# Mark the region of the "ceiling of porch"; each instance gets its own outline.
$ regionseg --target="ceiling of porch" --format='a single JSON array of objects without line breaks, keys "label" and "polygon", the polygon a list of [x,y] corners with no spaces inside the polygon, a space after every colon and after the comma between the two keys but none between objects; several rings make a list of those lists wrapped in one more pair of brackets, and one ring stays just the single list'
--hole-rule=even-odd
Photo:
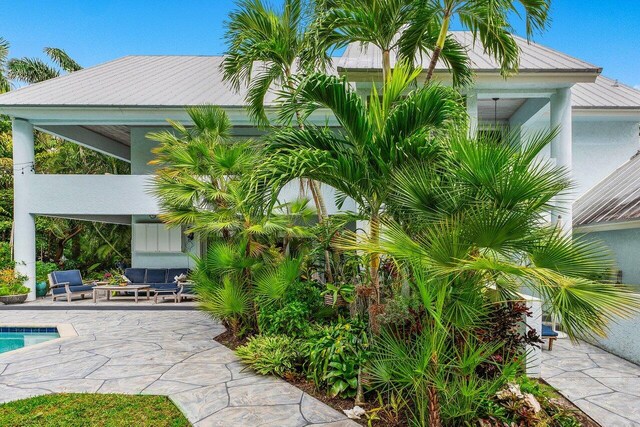
[{"label": "ceiling of porch", "polygon": [[527,98],[500,98],[496,101],[489,99],[478,99],[478,117],[480,122],[489,123],[495,121],[508,121],[511,116],[523,105]]}]

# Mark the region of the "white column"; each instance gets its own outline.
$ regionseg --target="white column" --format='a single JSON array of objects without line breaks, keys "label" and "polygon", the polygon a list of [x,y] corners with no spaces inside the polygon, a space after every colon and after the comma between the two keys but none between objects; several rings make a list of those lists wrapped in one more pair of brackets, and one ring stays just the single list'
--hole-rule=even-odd
[{"label": "white column", "polygon": [[[551,144],[551,157],[555,159],[557,165],[563,167],[568,170],[571,178],[572,164],[572,121],[571,98],[571,88],[560,88],[550,99],[550,121],[551,129],[558,129],[558,134]],[[570,233],[572,229],[572,212],[573,194],[566,194],[556,198],[556,209],[552,212],[551,219],[553,224],[560,219],[563,229]]]},{"label": "white column", "polygon": [[477,131],[478,125],[478,101],[477,92],[471,89],[466,96],[466,105],[467,113],[469,117],[469,134],[471,137],[475,137]]},{"label": "white column", "polygon": [[12,124],[13,134],[14,189],[14,258],[16,262],[16,270],[22,274],[26,275],[28,279],[25,285],[31,289],[27,300],[35,300],[35,265],[36,249],[35,216],[31,214],[29,207],[29,176],[34,173],[34,137],[32,124],[22,119],[14,119]]}]

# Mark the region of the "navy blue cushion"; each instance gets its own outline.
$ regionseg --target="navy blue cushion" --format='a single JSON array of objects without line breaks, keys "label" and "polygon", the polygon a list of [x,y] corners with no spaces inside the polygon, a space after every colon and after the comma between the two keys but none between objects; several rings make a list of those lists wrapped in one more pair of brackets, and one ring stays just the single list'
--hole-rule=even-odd
[{"label": "navy blue cushion", "polygon": [[154,289],[178,289],[178,286],[174,283],[153,283],[149,285]]},{"label": "navy blue cushion", "polygon": [[542,336],[545,337],[557,337],[558,335],[558,333],[553,330],[550,326],[546,325],[542,325]]},{"label": "navy blue cushion", "polygon": [[127,268],[125,271],[125,276],[133,283],[145,283],[145,281],[146,269],[142,268]]},{"label": "navy blue cushion", "polygon": [[[70,289],[71,293],[89,292],[93,290],[92,286],[70,286]],[[52,293],[55,295],[63,294],[67,292],[64,286],[53,288],[52,289]]]},{"label": "navy blue cushion", "polygon": [[83,286],[82,278],[81,274],[79,270],[69,270],[67,271],[55,271],[52,273],[52,277],[55,284],[64,283],[68,282],[70,286]]},{"label": "navy blue cushion", "polygon": [[190,272],[191,271],[187,268],[171,268],[169,269],[168,270],[167,277],[167,281],[172,282],[174,281],[175,277],[179,276],[182,274],[188,276]]},{"label": "navy blue cushion", "polygon": [[145,281],[146,284],[161,283],[168,283],[167,276],[167,269],[147,269]]}]

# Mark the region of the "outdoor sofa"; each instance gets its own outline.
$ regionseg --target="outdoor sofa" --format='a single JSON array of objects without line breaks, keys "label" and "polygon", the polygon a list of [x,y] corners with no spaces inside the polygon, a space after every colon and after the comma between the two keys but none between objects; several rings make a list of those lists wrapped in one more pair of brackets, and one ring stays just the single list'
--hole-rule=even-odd
[{"label": "outdoor sofa", "polygon": [[185,288],[183,284],[176,282],[175,278],[183,275],[187,276],[191,271],[187,268],[170,268],[166,269],[150,268],[126,268],[124,275],[132,284],[141,284],[150,286],[154,294],[154,300],[157,304],[158,297],[164,297],[168,296],[173,298],[176,303],[181,301]]},{"label": "outdoor sofa", "polygon": [[95,286],[95,282],[84,282],[79,270],[69,270],[65,271],[55,271],[49,274],[48,277],[50,287],[53,301],[54,301],[58,298],[66,296],[67,302],[71,302],[72,296],[75,295],[80,295],[83,300],[85,295],[91,296],[93,292],[93,286]]}]

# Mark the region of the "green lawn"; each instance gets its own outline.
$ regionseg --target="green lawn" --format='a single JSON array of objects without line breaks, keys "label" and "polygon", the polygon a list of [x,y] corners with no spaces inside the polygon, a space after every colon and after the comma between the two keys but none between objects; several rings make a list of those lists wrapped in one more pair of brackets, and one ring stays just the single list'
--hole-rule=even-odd
[{"label": "green lawn", "polygon": [[46,427],[68,427],[83,426],[117,427],[130,426],[177,427],[190,426],[189,422],[171,401],[165,396],[128,395],[112,394],[53,394],[15,401],[0,405],[0,426],[7,427],[25,427],[29,426]]}]

